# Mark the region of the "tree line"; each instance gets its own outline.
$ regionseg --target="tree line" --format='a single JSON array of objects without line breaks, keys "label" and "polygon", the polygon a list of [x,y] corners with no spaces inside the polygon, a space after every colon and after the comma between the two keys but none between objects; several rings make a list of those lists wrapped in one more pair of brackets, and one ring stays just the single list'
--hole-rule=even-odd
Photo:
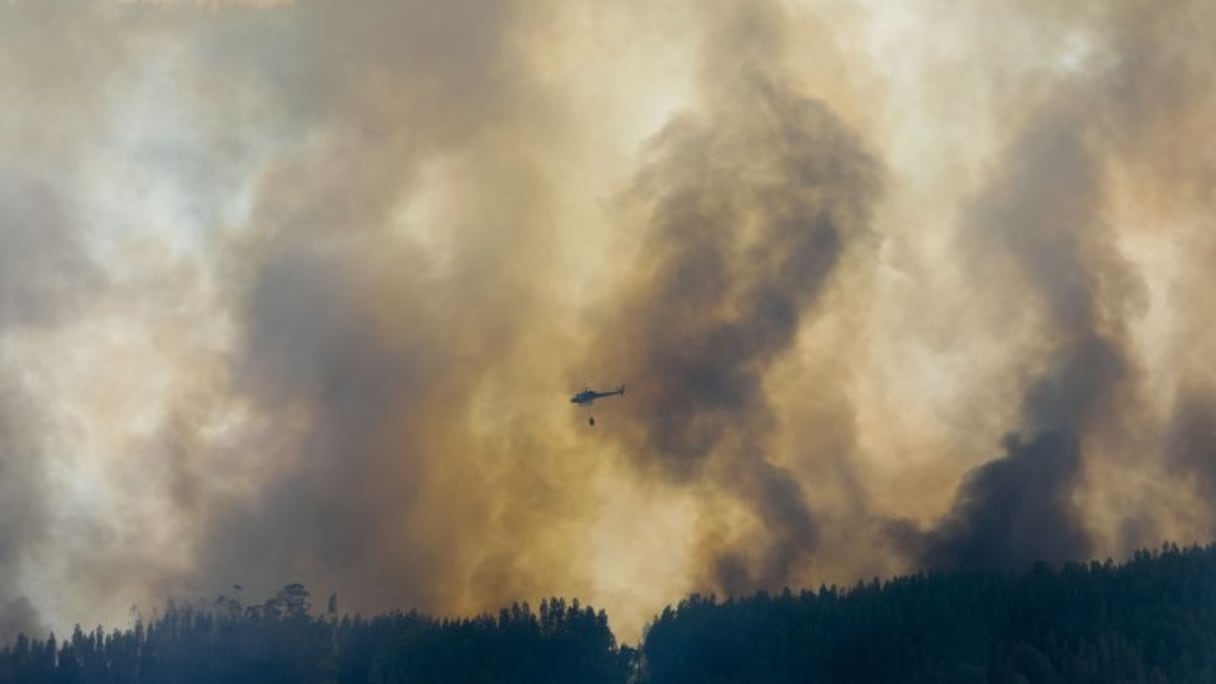
[{"label": "tree line", "polygon": [[315,682],[319,683],[550,682],[621,684],[837,682],[981,682],[991,684],[1042,682],[1216,682],[1216,545],[1183,549],[1168,544],[1157,551],[1139,551],[1125,563],[1038,564],[1021,572],[967,570],[913,574],[880,581],[724,599],[696,593],[654,617],[637,647],[617,643],[604,612],[561,598],[545,599],[535,611],[526,602],[473,618],[441,619],[415,612],[395,612],[367,617],[340,615],[332,595],[323,611],[314,611],[307,589],[292,583],[264,602],[244,605],[237,590],[206,607],[169,605],[164,614],[126,629],[84,631],[78,626],[69,637],[19,638],[0,649],[0,684],[154,684]]}]

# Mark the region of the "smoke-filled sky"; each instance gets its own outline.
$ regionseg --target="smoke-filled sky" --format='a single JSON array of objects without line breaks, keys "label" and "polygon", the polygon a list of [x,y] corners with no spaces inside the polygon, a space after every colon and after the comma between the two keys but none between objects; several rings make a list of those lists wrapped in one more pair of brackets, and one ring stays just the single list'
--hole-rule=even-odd
[{"label": "smoke-filled sky", "polygon": [[[0,634],[125,623],[175,597],[212,597],[238,582],[252,599],[295,581],[360,613],[402,608],[455,616],[557,594],[608,609],[617,634],[632,641],[655,611],[693,590],[725,594],[834,583],[930,567],[994,567],[1122,555],[1139,546],[1212,540],[1216,529],[1216,46],[1216,5],[1206,0],[982,3],[861,1],[335,0],[207,4],[15,0],[0,8]],[[627,394],[582,410],[567,401],[577,389],[626,384]]]}]

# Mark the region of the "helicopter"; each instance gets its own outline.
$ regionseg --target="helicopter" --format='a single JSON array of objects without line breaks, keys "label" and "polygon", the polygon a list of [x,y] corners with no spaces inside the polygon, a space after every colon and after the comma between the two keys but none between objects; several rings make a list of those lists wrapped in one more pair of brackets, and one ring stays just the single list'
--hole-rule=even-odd
[{"label": "helicopter", "polygon": [[[591,406],[595,400],[607,397],[616,396],[624,396],[625,392],[625,385],[621,385],[617,390],[601,392],[586,388],[571,397],[570,402],[577,405],[584,406]],[[590,416],[588,422],[590,426],[595,427],[595,420],[594,416]]]}]

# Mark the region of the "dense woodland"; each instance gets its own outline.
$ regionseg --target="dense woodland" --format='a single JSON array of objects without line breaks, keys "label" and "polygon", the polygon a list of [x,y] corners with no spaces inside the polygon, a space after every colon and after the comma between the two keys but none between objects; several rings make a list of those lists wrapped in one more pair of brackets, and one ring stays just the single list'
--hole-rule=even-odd
[{"label": "dense woodland", "polygon": [[1182,550],[1170,545],[1157,552],[1138,551],[1130,561],[1034,567],[1022,573],[967,571],[910,575],[888,581],[724,600],[695,595],[655,617],[638,648],[617,645],[604,613],[561,598],[543,601],[535,612],[526,603],[473,619],[442,620],[414,613],[393,613],[373,617],[339,616],[333,596],[323,611],[313,610],[306,588],[290,584],[264,603],[246,605],[227,595],[207,607],[170,607],[163,615],[125,630],[76,632],[64,638],[31,639],[23,636],[0,651],[0,682],[43,683],[346,682],[559,682],[645,684],[734,682],[761,683],[802,682],[1216,682],[1216,545]]}]

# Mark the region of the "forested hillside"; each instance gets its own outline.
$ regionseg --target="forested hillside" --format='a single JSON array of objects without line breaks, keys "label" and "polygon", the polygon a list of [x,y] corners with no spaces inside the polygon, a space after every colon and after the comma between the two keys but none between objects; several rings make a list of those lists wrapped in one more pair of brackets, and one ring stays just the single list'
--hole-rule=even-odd
[{"label": "forested hillside", "polygon": [[289,585],[265,603],[244,608],[227,596],[217,601],[215,610],[173,607],[162,617],[124,631],[83,633],[79,628],[67,639],[30,640],[23,637],[0,653],[0,682],[151,684],[320,682],[586,682],[590,684],[626,681],[631,650],[617,649],[604,613],[558,599],[542,602],[538,613],[518,604],[493,616],[443,621],[415,613],[393,613],[367,618],[309,614],[307,592],[299,585]]},{"label": "forested hillside", "polygon": [[344,682],[557,682],[649,684],[731,682],[1216,682],[1216,547],[1139,552],[1122,566],[1109,562],[1052,567],[1041,564],[1023,573],[971,572],[921,574],[859,584],[851,589],[833,588],[724,600],[695,595],[664,611],[652,622],[638,649],[617,645],[604,612],[560,599],[545,600],[535,612],[526,603],[473,619],[441,620],[412,612],[369,617],[340,617],[332,598],[325,611],[313,611],[305,587],[290,584],[266,602],[246,606],[232,596],[219,597],[210,608],[171,607],[162,616],[121,631],[79,630],[65,638],[31,639],[23,636],[0,651],[0,682],[43,683]]},{"label": "forested hillside", "polygon": [[979,572],[921,574],[862,584],[845,591],[832,588],[721,602],[696,595],[665,611],[650,628],[642,648],[647,683],[656,684],[680,682],[1067,682],[1216,682],[1216,546],[1184,550],[1169,545],[1157,553],[1139,552],[1126,564],[1072,564],[1057,570],[1041,564],[1019,575]]}]

